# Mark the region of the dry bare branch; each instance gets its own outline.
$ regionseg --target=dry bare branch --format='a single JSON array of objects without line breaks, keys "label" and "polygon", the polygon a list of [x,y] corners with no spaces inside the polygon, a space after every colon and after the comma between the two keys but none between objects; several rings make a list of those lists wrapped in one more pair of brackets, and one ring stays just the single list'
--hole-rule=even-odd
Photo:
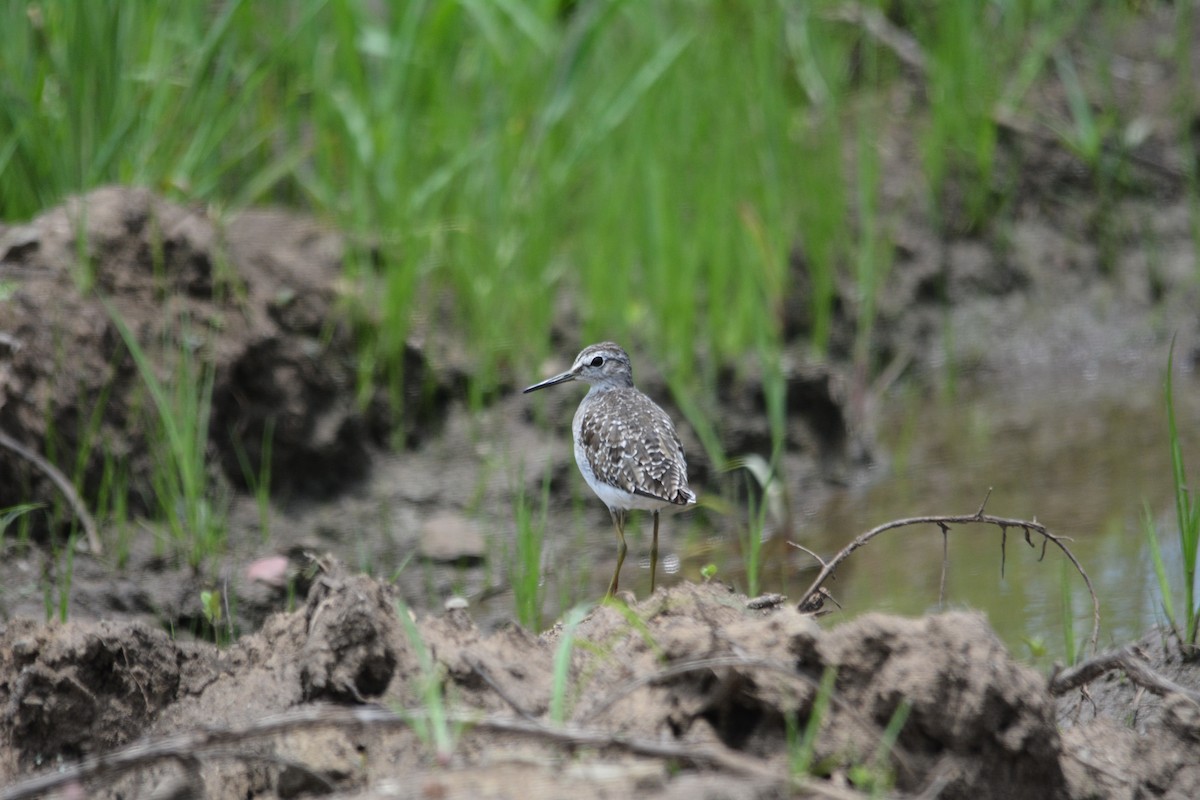
[{"label": "dry bare branch", "polygon": [[495,680],[486,664],[479,658],[473,655],[468,655],[466,659],[469,666],[490,688],[522,718],[530,720],[534,720],[534,715],[529,711]]},{"label": "dry bare branch", "polygon": [[787,544],[795,548],[800,550],[814,558],[822,567],[826,566],[826,562],[819,554],[804,546],[788,540]]},{"label": "dry bare branch", "polygon": [[102,547],[95,523],[71,483],[60,470],[39,454],[21,443],[3,431],[0,431],[0,445],[10,450],[31,463],[51,480],[65,497],[84,529],[90,552],[97,556],[102,555]]},{"label": "dry bare branch", "polygon": [[1090,577],[1066,544],[1070,539],[1052,534],[1038,521],[999,517],[983,513],[987,497],[974,514],[966,515],[937,515],[913,517],[895,520],[876,527],[858,536],[829,560],[823,562],[822,568],[810,586],[801,596],[799,607],[803,610],[821,607],[821,598],[818,593],[825,582],[833,576],[838,566],[855,551],[883,533],[899,528],[917,525],[934,525],[939,527],[945,537],[951,525],[980,524],[999,526],[1002,533],[1002,544],[1006,542],[1007,530],[1011,528],[1023,530],[1026,543],[1035,546],[1031,536],[1035,534],[1041,537],[1042,549],[1039,560],[1044,558],[1047,546],[1053,543],[1071,563],[1082,578],[1090,594],[1093,611],[1093,625],[1090,640],[1092,652],[1096,652],[1099,635],[1100,621],[1100,604]]}]

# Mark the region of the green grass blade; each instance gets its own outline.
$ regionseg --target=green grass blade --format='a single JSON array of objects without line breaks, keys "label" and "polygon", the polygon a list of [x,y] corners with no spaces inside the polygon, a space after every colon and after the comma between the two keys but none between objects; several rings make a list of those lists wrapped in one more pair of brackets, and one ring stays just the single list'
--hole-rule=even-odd
[{"label": "green grass blade", "polygon": [[789,744],[789,765],[792,776],[798,778],[808,775],[812,768],[816,745],[821,726],[827,714],[835,687],[837,671],[831,664],[824,671],[813,701],[812,706],[801,737]]},{"label": "green grass blade", "polygon": [[1173,356],[1175,343],[1173,338],[1169,351],[1166,376],[1164,381],[1173,486],[1184,573],[1185,625],[1189,643],[1194,643],[1198,624],[1200,620],[1195,603],[1195,586],[1198,546],[1200,542],[1200,511],[1193,502],[1188,488],[1186,470],[1176,418],[1173,394]]},{"label": "green grass blade", "polygon": [[1171,628],[1179,634],[1172,596],[1172,589],[1168,573],[1163,558],[1156,528],[1149,505],[1144,503],[1143,510],[1143,530],[1147,539],[1158,584],[1162,607]]},{"label": "green grass blade", "polygon": [[565,720],[571,659],[574,648],[575,630],[590,610],[589,605],[579,605],[567,612],[558,644],[554,654],[552,678],[552,690],[550,706],[550,720],[557,725],[562,725]]},{"label": "green grass blade", "polygon": [[1078,650],[1075,633],[1073,598],[1071,587],[1073,574],[1068,561],[1063,559],[1060,566],[1060,600],[1065,651],[1065,657],[1069,665],[1075,664],[1078,659]]},{"label": "green grass blade", "polygon": [[398,600],[396,604],[396,611],[409,642],[417,658],[420,671],[418,678],[419,692],[426,715],[422,723],[416,722],[421,717],[414,717],[409,720],[418,736],[431,742],[439,761],[446,762],[453,753],[456,741],[447,713],[444,695],[444,683],[441,671],[406,605]]}]

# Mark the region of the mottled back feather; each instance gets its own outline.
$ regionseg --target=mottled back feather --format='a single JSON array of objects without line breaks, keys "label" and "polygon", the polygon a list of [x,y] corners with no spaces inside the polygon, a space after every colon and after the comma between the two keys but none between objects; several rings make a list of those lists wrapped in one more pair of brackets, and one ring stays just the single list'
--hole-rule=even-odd
[{"label": "mottled back feather", "polygon": [[594,392],[580,408],[580,438],[593,473],[599,480],[628,492],[678,505],[695,503],[696,496],[688,486],[682,445],[669,416],[647,396],[631,386]]}]

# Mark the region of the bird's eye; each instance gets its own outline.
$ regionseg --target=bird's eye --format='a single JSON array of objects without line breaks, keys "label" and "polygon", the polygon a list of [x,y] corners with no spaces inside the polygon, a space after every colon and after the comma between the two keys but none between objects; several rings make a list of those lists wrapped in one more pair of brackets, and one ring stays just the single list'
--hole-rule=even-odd
[{"label": "bird's eye", "polygon": [[590,364],[593,367],[600,367],[604,362],[603,356],[596,355],[591,361]]}]

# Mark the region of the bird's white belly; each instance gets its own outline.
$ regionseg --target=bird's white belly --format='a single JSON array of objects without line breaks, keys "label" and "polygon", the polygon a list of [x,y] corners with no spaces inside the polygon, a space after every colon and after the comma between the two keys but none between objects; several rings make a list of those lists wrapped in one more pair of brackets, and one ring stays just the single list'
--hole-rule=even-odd
[{"label": "bird's white belly", "polygon": [[642,510],[649,511],[682,508],[675,504],[659,499],[631,493],[603,482],[594,474],[583,447],[579,443],[579,438],[575,436],[574,454],[577,465],[586,482],[610,510]]}]

